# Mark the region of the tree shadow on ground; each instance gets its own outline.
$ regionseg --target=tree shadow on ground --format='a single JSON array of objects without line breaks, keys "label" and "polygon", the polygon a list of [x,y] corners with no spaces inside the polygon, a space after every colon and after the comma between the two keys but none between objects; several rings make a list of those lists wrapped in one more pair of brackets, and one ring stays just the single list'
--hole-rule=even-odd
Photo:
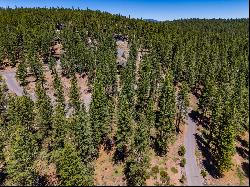
[{"label": "tree shadow on ground", "polygon": [[154,151],[156,155],[162,157],[166,155],[167,153],[167,149],[165,150],[161,148],[161,145],[160,147],[158,140],[157,142],[157,138],[151,138],[152,141],[150,142],[153,142],[151,146],[150,146]]},{"label": "tree shadow on ground", "polygon": [[116,149],[113,156],[112,161],[113,159],[114,164],[118,164],[125,161],[125,156],[124,151],[125,150],[121,151],[117,149]]},{"label": "tree shadow on ground", "polygon": [[201,136],[196,133],[195,136],[199,151],[200,149],[202,153],[203,157],[206,159],[202,160],[204,166],[207,171],[212,177],[217,179],[220,176],[212,161],[212,157],[208,147],[207,143],[202,136]]},{"label": "tree shadow on ground", "polygon": [[35,182],[35,186],[47,186],[48,184],[48,182],[45,176],[37,176],[37,178]]},{"label": "tree shadow on ground", "polygon": [[0,186],[3,186],[4,184],[4,182],[7,176],[7,173],[3,172],[5,171],[0,171]]},{"label": "tree shadow on ground", "polygon": [[191,119],[196,123],[199,122],[200,116],[199,112],[197,111],[192,110],[189,114],[188,114]]},{"label": "tree shadow on ground", "polygon": [[242,170],[244,171],[245,175],[245,176],[249,178],[249,163],[245,162],[243,162],[242,165]]},{"label": "tree shadow on ground", "polygon": [[249,149],[249,145],[248,141],[247,141],[243,139],[239,136],[238,135],[236,139],[240,142],[240,143],[242,147]]},{"label": "tree shadow on ground", "polygon": [[201,88],[197,87],[199,86],[194,86],[196,87],[192,88],[192,90],[191,90],[193,95],[198,99],[200,98],[201,94]]},{"label": "tree shadow on ground", "polygon": [[249,154],[248,150],[242,147],[236,147],[236,150],[241,157],[245,159],[248,159],[249,158]]},{"label": "tree shadow on ground", "polygon": [[210,119],[207,117],[201,114],[197,111],[192,110],[189,114],[188,114],[191,119],[199,126],[200,125],[204,127],[206,129],[208,129],[210,123]]},{"label": "tree shadow on ground", "polygon": [[106,138],[103,140],[104,150],[105,151],[108,153],[110,153],[114,145],[114,140],[110,138]]}]

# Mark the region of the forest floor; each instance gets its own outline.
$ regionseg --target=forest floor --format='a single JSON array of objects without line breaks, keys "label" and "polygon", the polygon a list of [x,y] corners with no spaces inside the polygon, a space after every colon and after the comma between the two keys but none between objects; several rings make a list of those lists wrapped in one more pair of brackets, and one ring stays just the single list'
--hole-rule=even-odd
[{"label": "forest floor", "polygon": [[[183,145],[184,139],[185,129],[185,125],[181,123],[180,128],[180,133],[174,138],[170,144],[169,149],[166,155],[164,156],[160,156],[156,155],[154,151],[151,149],[149,154],[150,156],[150,160],[149,177],[146,181],[146,185],[149,186],[158,186],[162,183],[160,173],[162,171],[168,172],[167,173],[170,178],[168,186],[169,185],[180,186],[185,185],[186,181],[185,179],[182,183],[180,180],[183,176],[185,178],[185,174],[184,168],[180,166],[180,163],[182,159],[182,157],[178,155],[178,151],[180,146]],[[155,173],[153,168],[156,168],[154,167],[159,167],[159,172]]]},{"label": "forest floor", "polygon": [[[148,178],[146,181],[146,186],[157,186],[163,183],[161,182],[160,172],[163,171],[167,172],[168,176],[170,177],[169,182],[170,185],[175,185],[180,186],[185,185],[186,181],[184,179],[184,183],[181,183],[180,180],[185,174],[184,168],[180,166],[180,162],[182,157],[178,155],[178,150],[179,146],[183,144],[184,139],[185,127],[183,123],[181,126],[181,133],[172,141],[166,156],[160,156],[156,155],[153,149],[150,149],[149,154],[150,161],[150,165],[148,169]],[[113,159],[115,150],[107,151],[102,147],[99,153],[99,158],[95,162],[95,185],[100,186],[122,186],[126,185],[126,182],[124,174],[124,163],[115,163]],[[152,171],[157,167],[158,168],[156,172]]]}]

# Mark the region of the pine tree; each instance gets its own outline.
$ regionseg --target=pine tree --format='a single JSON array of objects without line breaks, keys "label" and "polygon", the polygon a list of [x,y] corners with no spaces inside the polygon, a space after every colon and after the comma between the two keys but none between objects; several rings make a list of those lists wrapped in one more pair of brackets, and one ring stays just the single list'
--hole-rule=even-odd
[{"label": "pine tree", "polygon": [[189,106],[188,95],[189,89],[187,84],[184,80],[182,83],[181,89],[178,93],[177,100],[177,106],[178,112],[177,110],[176,127],[176,131],[179,132],[180,130],[180,126],[179,128],[181,120],[185,119],[187,114],[187,107]]},{"label": "pine tree", "polygon": [[231,108],[227,108],[231,106],[226,106],[228,107],[224,109],[222,116],[223,115],[222,121],[221,121],[219,129],[220,133],[216,137],[217,141],[214,142],[215,148],[213,151],[214,161],[215,159],[215,165],[220,174],[223,174],[223,172],[228,171],[232,166],[233,165],[232,160],[232,156],[234,155],[235,149],[235,141],[234,143],[235,137],[235,119],[234,117],[235,109],[234,107],[232,112],[230,112]]},{"label": "pine tree", "polygon": [[136,55],[137,51],[134,44],[131,44],[131,47],[127,64],[124,70],[123,72],[122,70],[121,81],[122,86],[121,95],[121,99],[124,95],[125,96],[127,100],[132,113],[133,113],[134,116],[135,98],[135,67]]},{"label": "pine tree", "polygon": [[75,137],[76,147],[78,151],[79,149],[79,154],[81,158],[84,163],[87,163],[93,160],[93,159],[96,155],[97,154],[94,146],[93,131],[90,125],[89,117],[85,110],[83,105],[82,108],[72,117],[71,124],[72,122],[71,126],[73,130]]},{"label": "pine tree", "polygon": [[20,124],[26,128],[28,130],[30,130],[34,128],[34,103],[29,96],[22,96],[20,97],[14,97],[10,98],[9,104],[8,106],[7,113],[9,120],[9,125],[11,128],[15,127],[16,124]]},{"label": "pine tree", "polygon": [[23,62],[21,62],[18,67],[17,72],[17,77],[21,84],[22,85],[26,85],[27,83],[26,79],[27,75],[27,68],[25,63]]},{"label": "pine tree", "polygon": [[131,148],[132,138],[131,140],[133,133],[133,119],[132,112],[126,97],[125,96],[121,96],[119,99],[118,118],[117,130],[116,135],[116,141],[117,149],[119,157],[124,157],[128,153]]},{"label": "pine tree", "polygon": [[41,137],[48,135],[48,131],[51,130],[52,117],[53,109],[52,107],[50,98],[47,96],[45,91],[42,86],[41,82],[36,82],[36,91],[35,89],[36,95],[36,99],[37,97],[35,104],[36,110],[35,121],[39,128],[39,135],[41,135]]},{"label": "pine tree", "polygon": [[66,135],[67,130],[67,126],[64,109],[63,105],[60,103],[58,103],[55,108],[52,117],[52,144],[54,148],[55,149],[63,147],[64,143],[65,133]]},{"label": "pine tree", "polygon": [[37,58],[35,54],[31,54],[29,55],[33,55],[29,57],[29,63],[31,71],[35,76],[37,81],[38,80],[39,80],[43,82],[44,80],[43,68],[42,64]]},{"label": "pine tree", "polygon": [[49,57],[49,68],[52,72],[53,75],[55,72],[56,61],[55,58],[51,57]]},{"label": "pine tree", "polygon": [[159,98],[159,116],[158,121],[156,124],[157,136],[156,143],[157,141],[157,146],[159,150],[160,154],[165,154],[167,150],[169,141],[172,137],[174,134],[175,129],[174,122],[175,114],[176,112],[174,87],[173,82],[173,78],[171,72],[167,74],[167,75],[161,89],[161,94]]},{"label": "pine tree", "polygon": [[[215,166],[219,174],[222,175],[231,168],[233,164],[232,161],[232,157],[235,151],[235,127],[236,129],[235,123],[237,119],[236,116],[236,107],[233,101],[230,101],[232,93],[228,92],[229,88],[229,85],[223,85],[220,89],[221,93],[217,93],[217,100],[215,108],[212,114],[210,133],[210,138],[209,143],[211,150]],[[223,106],[222,104],[223,101]]]},{"label": "pine tree", "polygon": [[32,167],[34,160],[36,157],[38,149],[38,147],[37,143],[33,134],[19,124],[15,127],[15,131],[11,138],[10,147],[10,148],[7,153],[9,155],[6,159],[6,169],[8,176],[10,179],[10,183],[13,185],[34,185],[36,180],[37,175],[33,167]]},{"label": "pine tree", "polygon": [[99,78],[97,78],[94,83],[94,88],[92,96],[92,101],[90,107],[90,116],[91,126],[93,130],[94,137],[95,147],[98,148],[100,144],[101,144],[105,137],[107,137],[111,130],[110,124],[108,122],[109,117],[108,110],[108,100],[106,95],[105,92],[102,80]]},{"label": "pine tree", "polygon": [[201,109],[202,114],[205,116],[210,113],[214,104],[214,100],[215,88],[216,84],[211,78],[207,78],[203,90],[202,88],[202,93],[199,99],[199,104],[198,102],[199,109]]},{"label": "pine tree", "polygon": [[147,120],[145,115],[141,114],[140,117],[140,121],[136,128],[135,133],[134,139],[129,157],[126,161],[125,172],[127,179],[127,181],[128,185],[139,186],[145,185],[145,182],[147,174],[147,170],[149,166],[149,158],[147,154],[148,153],[149,145],[149,129]]},{"label": "pine tree", "polygon": [[64,148],[62,148],[54,152],[53,157],[55,161],[57,168],[59,177],[61,182],[60,185],[65,186],[90,186],[94,185],[93,178],[93,170],[90,164],[83,164],[79,156],[78,152],[73,145],[69,143],[65,143],[65,144]]},{"label": "pine tree", "polygon": [[244,81],[245,78],[243,74],[239,71],[236,78],[236,82],[232,85],[234,85],[234,93],[233,97],[234,97],[233,101],[235,102],[237,110],[235,111],[238,113],[237,120],[237,133],[239,134],[249,129],[249,111],[248,113],[249,105],[249,96],[248,98],[249,93],[249,89],[245,86]]},{"label": "pine tree", "polygon": [[149,58],[147,58],[142,62],[142,66],[140,72],[140,78],[137,93],[137,107],[139,111],[137,112],[141,112],[146,108],[149,96],[150,96],[150,86],[151,72],[152,66],[149,60]]},{"label": "pine tree", "polygon": [[3,56],[4,52],[4,46],[0,45],[0,69],[3,69],[4,67],[3,59],[4,55]]},{"label": "pine tree", "polygon": [[0,163],[3,163],[4,159],[4,157],[3,153],[4,153],[3,149],[5,145],[6,139],[6,135],[5,131],[7,130],[6,127],[6,122],[7,114],[6,116],[7,100],[6,91],[7,87],[1,76],[0,77]]},{"label": "pine tree", "polygon": [[36,177],[35,171],[32,166],[38,150],[37,142],[35,136],[32,132],[34,120],[33,105],[34,107],[33,101],[29,97],[25,96],[17,97],[10,98],[7,112],[8,114],[9,138],[10,142],[10,146],[6,153],[6,170],[10,179],[10,183],[13,185],[33,185],[35,181]]},{"label": "pine tree", "polygon": [[60,103],[64,106],[65,101],[63,92],[63,88],[60,77],[59,77],[57,72],[55,72],[54,77],[53,84],[55,91],[56,98],[56,102]]},{"label": "pine tree", "polygon": [[0,77],[0,126],[3,126],[5,124],[7,115],[6,114],[7,102],[8,104],[7,100],[7,96],[6,92],[7,90],[7,86],[5,82],[1,76]]}]

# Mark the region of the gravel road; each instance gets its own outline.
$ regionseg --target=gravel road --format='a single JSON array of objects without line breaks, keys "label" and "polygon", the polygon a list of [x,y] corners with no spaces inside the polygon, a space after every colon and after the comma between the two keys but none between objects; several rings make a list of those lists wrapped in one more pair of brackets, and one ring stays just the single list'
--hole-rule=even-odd
[{"label": "gravel road", "polygon": [[5,80],[6,83],[8,88],[12,93],[16,93],[16,95],[21,96],[23,94],[23,90],[22,88],[17,81],[15,75],[17,75],[13,72],[2,72],[1,74]]},{"label": "gravel road", "polygon": [[[187,185],[190,186],[203,186],[203,178],[200,173],[201,171],[196,160],[195,150],[197,146],[196,143],[195,135],[197,126],[188,114],[186,121],[187,127],[184,137],[184,142],[186,150],[185,159],[186,157],[186,163],[185,168],[187,180]],[[188,110],[188,113],[190,113],[192,109],[190,107]]]},{"label": "gravel road", "polygon": [[[6,83],[8,88],[10,91],[10,92],[14,93],[18,96],[22,96],[23,94],[23,89],[17,81],[15,75],[16,77],[16,73],[14,72],[1,72],[0,74],[2,75],[5,80]],[[35,101],[36,97],[35,99],[35,94],[33,93],[31,93],[30,96],[33,101]]]}]

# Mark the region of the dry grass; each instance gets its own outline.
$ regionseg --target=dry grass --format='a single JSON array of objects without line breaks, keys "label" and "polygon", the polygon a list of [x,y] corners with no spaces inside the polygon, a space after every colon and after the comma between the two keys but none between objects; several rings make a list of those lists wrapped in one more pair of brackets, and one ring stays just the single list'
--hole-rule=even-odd
[{"label": "dry grass", "polygon": [[38,172],[41,177],[45,177],[44,178],[49,186],[54,186],[59,185],[59,180],[57,176],[56,167],[56,165],[52,163],[50,164],[46,163],[48,162],[44,160],[37,160],[35,164],[37,172]]}]

